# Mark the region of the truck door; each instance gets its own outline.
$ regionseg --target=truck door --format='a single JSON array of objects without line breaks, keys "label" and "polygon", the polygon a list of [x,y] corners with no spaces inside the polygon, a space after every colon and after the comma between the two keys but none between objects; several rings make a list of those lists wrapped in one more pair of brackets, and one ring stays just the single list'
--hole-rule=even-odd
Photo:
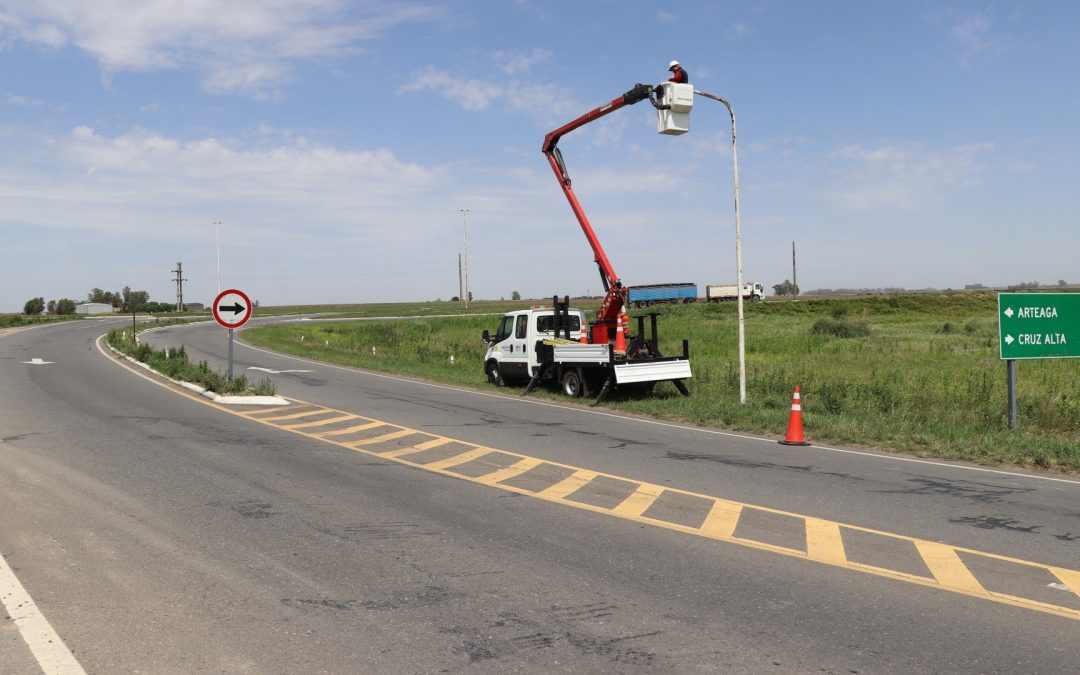
[{"label": "truck door", "polygon": [[528,325],[529,315],[525,313],[516,315],[511,335],[502,344],[501,371],[504,377],[517,378],[532,377],[528,369],[529,354],[528,333]]}]

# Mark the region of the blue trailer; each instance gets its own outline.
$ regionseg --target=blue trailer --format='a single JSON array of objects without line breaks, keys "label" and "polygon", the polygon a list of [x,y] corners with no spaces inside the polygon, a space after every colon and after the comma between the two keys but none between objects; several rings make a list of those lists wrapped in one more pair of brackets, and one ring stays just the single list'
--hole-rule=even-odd
[{"label": "blue trailer", "polygon": [[641,285],[629,287],[628,292],[628,302],[638,308],[666,303],[694,303],[697,298],[697,286],[693,283],[668,283],[664,284]]}]

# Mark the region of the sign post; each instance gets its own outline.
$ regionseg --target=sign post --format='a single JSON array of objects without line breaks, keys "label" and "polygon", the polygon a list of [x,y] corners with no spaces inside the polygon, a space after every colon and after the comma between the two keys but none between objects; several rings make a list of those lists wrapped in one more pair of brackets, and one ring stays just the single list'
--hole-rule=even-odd
[{"label": "sign post", "polygon": [[227,377],[231,383],[233,376],[233,354],[234,330],[246,324],[252,315],[252,304],[245,293],[236,289],[229,289],[218,294],[213,303],[212,310],[215,320],[222,326],[228,329],[228,362]]},{"label": "sign post", "polygon": [[1068,358],[1080,358],[1080,293],[998,293],[999,347],[1000,358],[1007,363],[1009,410],[1009,428],[1013,431],[1017,426],[1016,375],[1016,359]]}]

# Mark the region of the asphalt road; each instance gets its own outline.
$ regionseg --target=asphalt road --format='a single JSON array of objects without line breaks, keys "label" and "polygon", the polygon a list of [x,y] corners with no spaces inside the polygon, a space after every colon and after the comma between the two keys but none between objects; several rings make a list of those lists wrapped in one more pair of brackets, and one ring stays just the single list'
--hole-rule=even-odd
[{"label": "asphalt road", "polygon": [[[473,392],[305,362],[237,345],[235,369],[310,371],[272,374],[282,395],[302,401],[279,413],[237,415],[137,375],[97,349],[107,323],[82,321],[0,336],[0,553],[63,643],[87,672],[818,672],[1074,672],[1080,656],[1080,596],[1061,577],[1080,568],[1080,482],[1019,472],[996,472],[816,447],[796,448],[758,439],[556,406],[493,391]],[[506,489],[419,465],[369,447],[362,441],[352,449],[313,434],[344,414],[341,429],[360,417],[433,437],[448,447],[494,449],[542,463],[603,474],[586,489],[552,500],[541,485]],[[0,617],[0,673],[29,673],[43,660],[16,609]],[[223,366],[225,330],[206,324],[157,331],[151,342],[184,346],[190,356]],[[706,496],[742,506],[742,518],[724,541],[704,536],[690,516]],[[846,565],[810,559],[811,524],[820,532],[843,531]],[[638,484],[666,493],[655,509],[629,516],[623,499]],[[270,417],[291,414],[308,425],[304,433]],[[962,592],[971,578],[987,593]]]}]

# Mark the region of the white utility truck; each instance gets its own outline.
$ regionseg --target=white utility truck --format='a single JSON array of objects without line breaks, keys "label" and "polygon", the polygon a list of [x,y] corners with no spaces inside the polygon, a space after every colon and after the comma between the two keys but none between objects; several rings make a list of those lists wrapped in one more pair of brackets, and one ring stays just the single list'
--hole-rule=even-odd
[{"label": "white utility truck", "polygon": [[488,347],[483,362],[488,381],[498,386],[528,382],[526,393],[541,381],[555,383],[570,397],[595,395],[598,404],[612,388],[630,385],[647,390],[659,382],[671,380],[682,393],[688,393],[682,380],[692,378],[687,341],[683,340],[683,355],[675,357],[662,357],[656,345],[656,315],[652,314],[652,339],[644,339],[644,317],[639,317],[638,335],[630,338],[625,352],[616,351],[614,341],[600,344],[582,342],[588,327],[585,311],[569,308],[568,299],[560,302],[555,298],[554,307],[542,307],[513,311],[504,315],[495,334],[484,331],[483,340]]}]

